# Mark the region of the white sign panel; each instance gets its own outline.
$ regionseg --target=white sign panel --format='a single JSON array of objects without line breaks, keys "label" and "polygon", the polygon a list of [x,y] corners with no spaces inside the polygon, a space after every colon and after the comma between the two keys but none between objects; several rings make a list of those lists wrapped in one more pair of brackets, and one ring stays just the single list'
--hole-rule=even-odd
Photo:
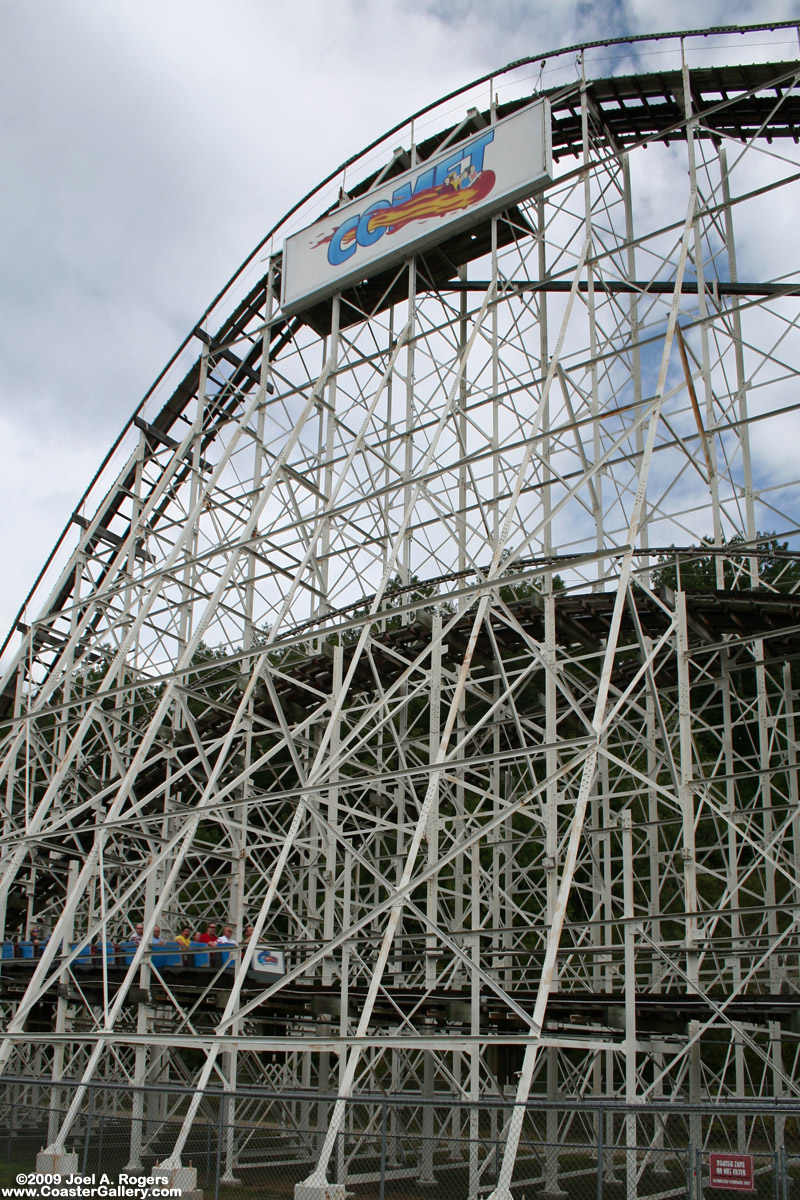
[{"label": "white sign panel", "polygon": [[250,973],[256,978],[282,976],[286,974],[284,953],[265,946],[258,946],[251,961]]},{"label": "white sign panel", "polygon": [[283,308],[287,315],[307,307],[346,286],[428,247],[477,221],[534,192],[552,173],[550,107],[544,99],[454,145],[406,174],[398,176],[287,239],[283,251]]}]

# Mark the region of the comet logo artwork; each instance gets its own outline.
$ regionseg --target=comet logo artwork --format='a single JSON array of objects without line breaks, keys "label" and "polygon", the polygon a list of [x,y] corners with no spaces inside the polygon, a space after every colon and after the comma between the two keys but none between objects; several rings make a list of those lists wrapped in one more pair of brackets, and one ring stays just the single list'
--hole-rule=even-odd
[{"label": "comet logo artwork", "polygon": [[[491,123],[484,124],[457,142],[463,126],[457,125],[449,132],[453,140],[422,160],[400,167],[398,150],[390,163],[392,175],[385,171],[360,185],[357,195],[341,197],[341,205],[285,239],[281,265],[281,306],[286,316],[302,312],[387,268],[395,269],[419,253],[477,228],[478,223],[531,196],[552,178],[551,121],[549,103],[543,98]],[[485,242],[467,237],[455,256],[465,251],[473,257],[485,251]],[[472,121],[485,120],[474,110],[470,110]]]},{"label": "comet logo artwork", "polygon": [[495,135],[492,129],[434,167],[423,169],[414,180],[414,188],[409,181],[394,192],[390,200],[377,200],[361,213],[350,216],[329,235],[313,243],[314,248],[326,245],[328,262],[337,267],[356,254],[358,247],[372,246],[384,235],[391,235],[411,223],[443,217],[450,213],[467,209],[487,197],[495,186],[495,172],[483,169],[484,151]]}]

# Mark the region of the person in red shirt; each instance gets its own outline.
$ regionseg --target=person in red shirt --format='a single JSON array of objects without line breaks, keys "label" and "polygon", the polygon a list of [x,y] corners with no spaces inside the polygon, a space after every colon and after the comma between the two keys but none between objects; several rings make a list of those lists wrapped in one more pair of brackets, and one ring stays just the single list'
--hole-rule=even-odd
[{"label": "person in red shirt", "polygon": [[217,941],[216,930],[216,924],[212,922],[207,924],[205,932],[198,934],[195,941],[210,945],[216,945]]}]

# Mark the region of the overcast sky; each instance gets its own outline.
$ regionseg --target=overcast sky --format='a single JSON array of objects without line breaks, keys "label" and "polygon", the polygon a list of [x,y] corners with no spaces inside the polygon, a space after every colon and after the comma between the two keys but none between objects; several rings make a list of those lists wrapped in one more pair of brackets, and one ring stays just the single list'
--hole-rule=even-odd
[{"label": "overcast sky", "polygon": [[[583,41],[632,33],[800,18],[800,0],[598,0],[152,0],[0,0],[0,531],[0,635],[5,633],[39,568],[111,442],[156,375],[215,294],[282,212],[338,164],[419,106],[511,60]],[[780,58],[793,57],[797,47],[781,46]]]}]

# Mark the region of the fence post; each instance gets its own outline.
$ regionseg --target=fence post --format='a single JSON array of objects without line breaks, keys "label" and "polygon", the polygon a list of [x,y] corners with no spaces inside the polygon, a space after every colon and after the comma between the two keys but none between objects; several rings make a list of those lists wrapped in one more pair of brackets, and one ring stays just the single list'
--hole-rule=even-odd
[{"label": "fence post", "polygon": [[86,1120],[86,1131],[84,1141],[82,1164],[82,1174],[86,1175],[87,1171],[90,1137],[94,1111],[96,1090],[95,1085],[90,1085],[90,1094],[89,1107]]},{"label": "fence post", "polygon": [[779,1145],[776,1150],[772,1152],[772,1195],[774,1195],[776,1200],[781,1200],[781,1148]]},{"label": "fence post", "polygon": [[386,1164],[387,1142],[387,1102],[385,1098],[382,1102],[381,1123],[380,1166],[380,1181],[379,1200],[385,1200],[385,1186]]},{"label": "fence post", "polygon": [[604,1118],[602,1110],[598,1110],[596,1114],[597,1142],[597,1200],[602,1200],[603,1192],[604,1148],[604,1139],[603,1135],[604,1127]]},{"label": "fence post", "polygon": [[104,1134],[104,1110],[101,1104],[100,1114],[97,1158],[98,1164],[102,1164],[103,1132]]},{"label": "fence post", "polygon": [[774,1160],[774,1193],[776,1200],[788,1200],[789,1183],[788,1174],[788,1161],[785,1143],[777,1148],[773,1156]]},{"label": "fence post", "polygon": [[218,1132],[215,1171],[214,1194],[214,1200],[219,1200],[219,1194],[221,1171],[223,1136],[224,1131],[223,1127],[224,1121],[223,1121],[225,1109],[225,1097],[224,1093],[220,1093],[219,1098]]},{"label": "fence post", "polygon": [[698,1200],[703,1200],[702,1175],[702,1148],[695,1148],[695,1195]]}]

